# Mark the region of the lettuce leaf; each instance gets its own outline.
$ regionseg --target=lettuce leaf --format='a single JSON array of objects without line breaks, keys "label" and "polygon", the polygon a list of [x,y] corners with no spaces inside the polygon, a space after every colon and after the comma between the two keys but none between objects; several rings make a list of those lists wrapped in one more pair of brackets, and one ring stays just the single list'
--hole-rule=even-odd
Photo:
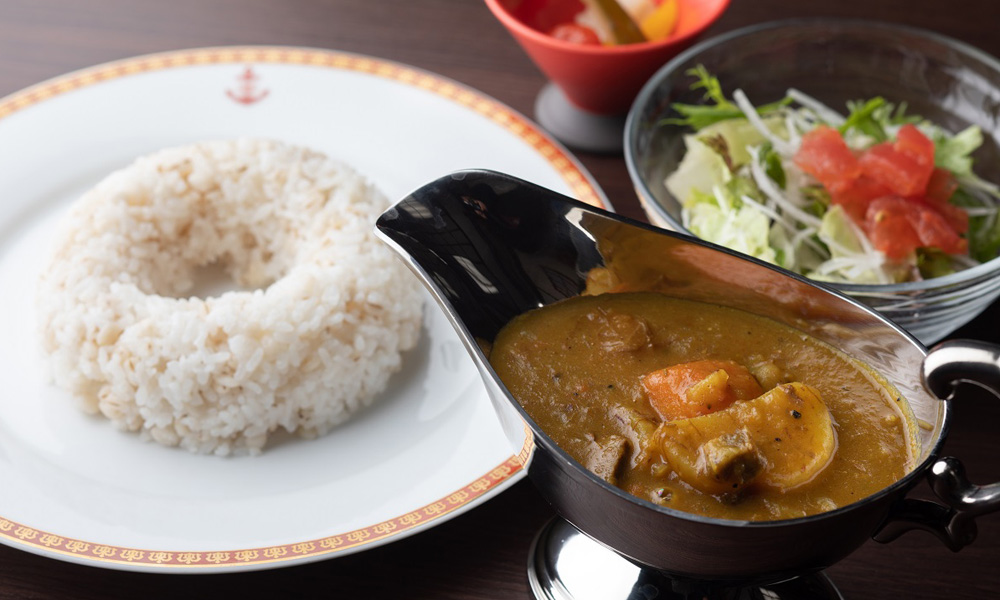
[{"label": "lettuce leaf", "polygon": [[[986,262],[1000,255],[1000,214],[994,213],[969,217],[969,229],[966,235],[969,243],[969,253],[972,258],[980,262]],[[982,199],[974,196],[964,188],[959,188],[952,196],[951,203],[961,207],[974,208],[980,208],[984,205]]]},{"label": "lettuce leaf", "polygon": [[947,275],[955,272],[955,266],[954,262],[949,255],[935,248],[918,248],[916,252],[917,260],[917,266],[922,277],[926,279]]},{"label": "lettuce leaf", "polygon": [[812,271],[806,274],[810,278],[823,281],[876,284],[885,283],[887,278],[895,279],[895,275],[887,274],[879,263],[874,261],[872,255],[866,252],[865,246],[859,238],[859,230],[853,227],[849,215],[838,205],[833,205],[824,214],[816,237],[826,245],[830,252],[830,259],[820,264]]},{"label": "lettuce leaf", "polygon": [[879,96],[863,102],[859,101],[848,103],[849,114],[844,123],[837,129],[842,136],[849,131],[855,129],[870,137],[877,142],[887,141],[888,136],[882,123],[876,117],[876,110],[886,104],[885,100]]},{"label": "lettuce leaf", "polygon": [[[664,181],[669,192],[682,203],[686,203],[694,190],[711,195],[715,186],[728,182],[733,176],[733,171],[752,160],[747,148],[763,144],[765,140],[758,130],[744,119],[725,121],[713,124],[695,134],[689,134],[684,137],[686,152],[675,170]],[[713,144],[709,141],[721,137],[725,142],[725,156],[720,154],[718,144]],[[780,127],[781,123],[777,121],[767,121],[769,126]]]},{"label": "lettuce leaf", "polygon": [[685,202],[685,226],[694,235],[700,238],[778,265],[778,256],[769,243],[771,223],[767,216],[755,208],[742,202],[734,190],[742,187],[737,178],[727,184],[715,186],[711,194],[698,191],[694,191]]},{"label": "lettuce leaf", "polygon": [[880,97],[875,97],[864,101],[851,101],[847,103],[849,113],[845,121],[839,128],[839,132],[844,135],[853,130],[869,138],[875,142],[884,142],[890,139],[889,130],[907,123],[916,124],[922,120],[919,116],[906,114],[907,107],[906,103],[893,104]]},{"label": "lettuce leaf", "polygon": [[976,260],[980,262],[986,262],[995,258],[1000,254],[1000,218],[995,214],[988,217],[982,217],[982,223],[974,236],[970,240],[970,255]]},{"label": "lettuce leaf", "polygon": [[841,257],[864,253],[864,246],[858,236],[855,228],[851,226],[850,218],[840,205],[832,205],[823,216],[818,234],[819,238],[827,244],[832,257]]},{"label": "lettuce leaf", "polygon": [[935,148],[935,166],[949,170],[957,176],[971,174],[973,162],[971,155],[983,142],[983,136],[980,127],[973,125],[954,135],[949,135],[939,131],[933,137]]},{"label": "lettuce leaf", "polygon": [[779,155],[774,150],[770,142],[765,142],[760,148],[760,155],[765,174],[782,190],[786,189],[787,181],[786,174]]}]

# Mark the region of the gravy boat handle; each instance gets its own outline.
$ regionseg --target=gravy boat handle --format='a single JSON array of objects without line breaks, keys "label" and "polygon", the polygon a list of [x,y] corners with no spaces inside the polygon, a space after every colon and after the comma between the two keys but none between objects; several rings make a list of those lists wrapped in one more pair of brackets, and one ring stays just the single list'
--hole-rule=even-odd
[{"label": "gravy boat handle", "polygon": [[[934,493],[944,504],[923,500],[907,498],[902,501],[884,525],[874,536],[875,541],[890,542],[906,532],[915,529],[928,531],[940,538],[952,551],[957,551],[975,540],[977,533],[975,517],[1000,510],[1000,482],[979,486],[969,481],[961,461],[953,457],[941,457],[931,465],[926,476]],[[964,385],[972,385],[982,388],[1000,398],[1000,346],[973,340],[953,340],[939,344],[930,350],[923,363],[922,376],[925,387],[939,398],[950,401]]]}]

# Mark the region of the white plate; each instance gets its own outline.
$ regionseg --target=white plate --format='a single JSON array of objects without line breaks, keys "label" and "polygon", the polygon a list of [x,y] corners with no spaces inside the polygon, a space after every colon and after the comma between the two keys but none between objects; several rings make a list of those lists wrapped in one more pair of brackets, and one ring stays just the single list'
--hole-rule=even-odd
[{"label": "white plate", "polygon": [[169,572],[257,569],[326,558],[364,549],[429,528],[500,492],[521,476],[521,462],[502,435],[474,367],[440,311],[428,304],[423,339],[378,405],[323,438],[312,441],[289,439],[269,445],[262,456],[218,458],[148,443],[78,411],[70,397],[47,382],[35,333],[32,295],[55,224],[70,203],[108,173],[142,154],[168,146],[215,138],[265,136],[315,148],[352,164],[392,198],[401,198],[419,186],[458,168],[488,168],[507,172],[597,205],[608,205],[592,179],[570,155],[527,120],[501,104],[459,84],[413,68],[363,56],[311,49],[246,47],[198,49],[134,58],[84,70],[37,85],[0,101],[0,397],[0,542],[39,554],[102,567]]}]

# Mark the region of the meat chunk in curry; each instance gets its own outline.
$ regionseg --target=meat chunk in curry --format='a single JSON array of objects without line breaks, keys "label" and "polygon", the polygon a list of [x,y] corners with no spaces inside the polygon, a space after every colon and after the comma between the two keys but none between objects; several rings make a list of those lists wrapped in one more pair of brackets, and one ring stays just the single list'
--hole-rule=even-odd
[{"label": "meat chunk in curry", "polygon": [[813,514],[862,499],[899,479],[913,466],[913,420],[901,398],[870,368],[798,331],[764,318],[731,309],[644,292],[608,294],[570,299],[521,315],[498,334],[489,359],[509,390],[542,429],[585,467],[611,484],[660,505],[714,517],[748,520],[772,520]]}]

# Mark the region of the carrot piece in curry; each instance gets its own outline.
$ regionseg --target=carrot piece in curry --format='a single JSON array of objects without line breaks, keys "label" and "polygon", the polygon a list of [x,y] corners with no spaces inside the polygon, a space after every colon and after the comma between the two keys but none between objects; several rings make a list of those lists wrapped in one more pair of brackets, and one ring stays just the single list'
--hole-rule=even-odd
[{"label": "carrot piece in curry", "polygon": [[747,368],[735,362],[723,360],[701,360],[675,365],[647,373],[641,380],[652,407],[664,421],[701,416],[726,408],[738,400],[749,400],[761,395],[764,390]]}]

